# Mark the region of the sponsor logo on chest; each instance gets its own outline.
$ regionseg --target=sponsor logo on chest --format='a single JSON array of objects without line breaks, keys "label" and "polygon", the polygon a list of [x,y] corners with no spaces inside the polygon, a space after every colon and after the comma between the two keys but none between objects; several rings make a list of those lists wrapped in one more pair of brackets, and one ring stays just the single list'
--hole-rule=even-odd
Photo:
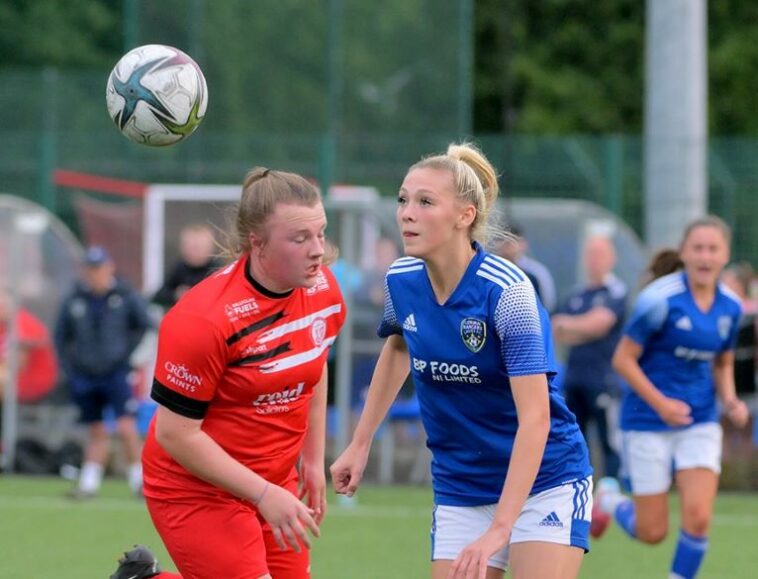
[{"label": "sponsor logo on chest", "polygon": [[260,308],[255,299],[256,298],[248,298],[231,304],[226,304],[224,307],[225,313],[228,319],[232,322],[249,317],[260,312]]},{"label": "sponsor logo on chest", "polygon": [[301,395],[304,389],[305,382],[300,382],[294,387],[275,392],[269,393],[259,394],[252,404],[258,414],[272,414],[289,412],[290,409],[288,404],[296,401]]},{"label": "sponsor logo on chest", "polygon": [[428,362],[422,359],[413,357],[412,362],[413,369],[420,374],[425,374],[428,368],[432,380],[439,382],[457,382],[475,384],[479,384],[482,382],[479,371],[478,366],[455,363],[442,362],[434,360]]}]

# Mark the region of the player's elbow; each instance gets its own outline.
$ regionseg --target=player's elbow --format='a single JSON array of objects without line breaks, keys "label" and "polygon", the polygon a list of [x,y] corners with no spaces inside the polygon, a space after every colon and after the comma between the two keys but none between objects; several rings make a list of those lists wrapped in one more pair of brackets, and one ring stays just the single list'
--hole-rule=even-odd
[{"label": "player's elbow", "polygon": [[155,433],[156,440],[163,449],[171,455],[174,456],[185,444],[186,433],[181,430],[157,420],[156,422]]}]

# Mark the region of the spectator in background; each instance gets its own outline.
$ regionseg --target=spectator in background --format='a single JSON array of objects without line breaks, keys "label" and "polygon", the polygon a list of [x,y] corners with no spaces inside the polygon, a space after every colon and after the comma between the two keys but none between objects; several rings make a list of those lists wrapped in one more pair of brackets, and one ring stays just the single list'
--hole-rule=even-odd
[{"label": "spectator in background", "polygon": [[495,249],[494,253],[503,257],[516,264],[527,275],[543,305],[549,313],[553,312],[557,305],[557,297],[554,279],[548,268],[542,263],[531,257],[527,254],[529,245],[520,226],[513,224],[510,228],[511,235],[499,242]]},{"label": "spectator in background", "polygon": [[130,357],[150,325],[145,303],[137,292],[116,277],[114,264],[104,247],[94,246],[86,250],[82,278],[62,305],[55,331],[55,344],[62,369],[65,373],[73,401],[80,409],[80,419],[88,428],[88,438],[78,484],[69,495],[73,498],[87,498],[95,496],[99,489],[109,454],[109,434],[104,418],[104,412],[108,407],[115,417],[117,431],[122,441],[128,464],[128,479],[130,488],[138,495],[141,491],[140,441],[133,414],[136,407],[129,378],[131,370]]},{"label": "spectator in background", "polygon": [[179,242],[180,258],[175,263],[160,289],[153,295],[152,302],[167,308],[171,308],[187,290],[221,267],[222,261],[215,256],[216,244],[214,233],[210,226],[203,224],[190,224],[181,229]]},{"label": "spectator in background", "polygon": [[572,291],[565,303],[552,318],[553,333],[557,342],[570,347],[565,370],[564,389],[567,404],[576,416],[577,422],[586,438],[589,423],[595,423],[604,459],[603,469],[597,469],[609,476],[616,477],[619,469],[619,458],[612,438],[616,430],[618,405],[616,401],[620,393],[620,379],[611,366],[613,352],[620,337],[626,308],[627,286],[612,273],[616,260],[616,254],[612,240],[606,237],[598,236],[587,239],[583,249],[583,264],[586,278],[585,283]]},{"label": "spectator in background", "polygon": [[[17,370],[16,374],[17,396],[18,403],[30,403],[39,401],[52,391],[57,381],[57,365],[53,345],[48,330],[40,320],[24,308],[18,308],[15,315]],[[9,379],[8,373],[10,324],[11,314],[11,302],[9,290],[0,286],[0,422],[2,418],[2,402]]]},{"label": "spectator in background", "polygon": [[[758,303],[750,297],[750,288],[753,278],[753,270],[748,262],[740,262],[727,267],[722,274],[722,282],[738,296],[743,306],[743,316],[740,321],[734,355],[735,359],[734,364],[735,384],[737,395],[750,404],[755,404],[756,386],[756,357],[758,353]],[[731,422],[722,418],[722,426],[725,440],[724,451],[726,456],[734,456],[744,459],[751,457],[753,446],[750,428],[735,429]],[[753,415],[750,420],[756,420]]]}]

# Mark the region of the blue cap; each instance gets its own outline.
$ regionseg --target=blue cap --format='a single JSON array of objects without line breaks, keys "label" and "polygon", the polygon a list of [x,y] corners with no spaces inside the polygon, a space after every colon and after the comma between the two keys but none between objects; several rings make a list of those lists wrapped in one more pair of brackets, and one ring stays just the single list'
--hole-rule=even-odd
[{"label": "blue cap", "polygon": [[104,247],[100,246],[91,246],[86,251],[84,259],[85,265],[93,267],[99,266],[111,261],[110,255]]}]

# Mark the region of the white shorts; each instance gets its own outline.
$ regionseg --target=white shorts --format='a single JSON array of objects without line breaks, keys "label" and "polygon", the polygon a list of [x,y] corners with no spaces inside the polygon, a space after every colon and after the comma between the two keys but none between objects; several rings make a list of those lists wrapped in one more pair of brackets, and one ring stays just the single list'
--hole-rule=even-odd
[{"label": "white shorts", "polygon": [[[589,527],[591,518],[593,487],[592,476],[584,479],[549,489],[529,497],[525,503],[513,527],[510,544],[535,541],[574,546],[589,550]],[[432,548],[432,560],[454,560],[462,550],[485,532],[493,520],[496,504],[469,507],[438,505],[434,508],[431,534]],[[488,566],[507,570],[509,554],[507,545],[489,560]]]},{"label": "white shorts", "polygon": [[699,423],[686,428],[673,431],[623,431],[623,458],[630,481],[632,495],[653,495],[667,492],[671,488],[673,471],[695,468],[705,468],[713,471],[717,474],[721,472],[722,429],[719,423]]}]

